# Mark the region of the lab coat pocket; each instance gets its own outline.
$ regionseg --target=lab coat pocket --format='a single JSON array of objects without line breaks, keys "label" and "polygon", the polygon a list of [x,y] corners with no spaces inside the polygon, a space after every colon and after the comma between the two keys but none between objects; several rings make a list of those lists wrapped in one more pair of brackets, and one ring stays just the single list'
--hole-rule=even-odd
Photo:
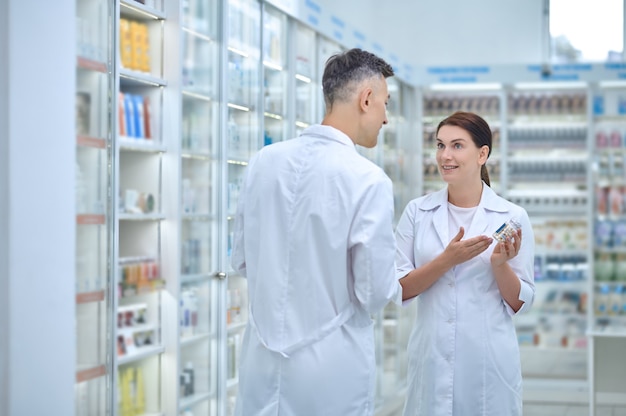
[{"label": "lab coat pocket", "polygon": [[487,352],[487,371],[488,377],[493,377],[498,379],[492,385],[493,387],[502,386],[513,392],[516,397],[520,395],[522,383],[520,356],[519,349],[514,331],[508,331],[508,328],[502,326],[502,324],[492,323],[493,328],[487,328],[488,340],[486,344]]},{"label": "lab coat pocket", "polygon": [[[362,402],[360,410],[358,410],[359,415],[371,415],[374,408],[374,396],[376,384],[376,367],[375,354],[374,321],[368,316],[367,321],[360,316],[354,316],[343,326],[344,338],[347,334],[347,339],[352,339],[349,343],[353,345],[345,350],[350,352],[335,368],[347,367],[348,379],[343,383],[338,383],[338,385],[343,386],[351,385],[350,391],[361,392],[360,397],[368,398]],[[356,394],[355,400],[360,395]]]}]

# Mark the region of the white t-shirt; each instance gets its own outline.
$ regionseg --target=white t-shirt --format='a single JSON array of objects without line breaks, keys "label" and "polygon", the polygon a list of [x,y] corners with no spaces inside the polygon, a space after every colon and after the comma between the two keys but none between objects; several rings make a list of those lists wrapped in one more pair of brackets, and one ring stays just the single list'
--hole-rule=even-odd
[{"label": "white t-shirt", "polygon": [[458,234],[460,227],[463,227],[466,232],[469,229],[474,215],[477,209],[477,206],[466,208],[462,207],[458,207],[448,202],[449,228],[449,235],[451,239]]}]

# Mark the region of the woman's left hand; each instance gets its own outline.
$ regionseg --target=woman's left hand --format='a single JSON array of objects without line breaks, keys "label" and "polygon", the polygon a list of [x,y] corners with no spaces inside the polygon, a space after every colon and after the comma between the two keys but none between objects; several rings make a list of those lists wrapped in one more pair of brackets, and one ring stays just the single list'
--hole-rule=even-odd
[{"label": "woman's left hand", "polygon": [[503,243],[498,243],[494,249],[490,259],[492,266],[496,267],[500,266],[510,259],[514,258],[519,252],[521,245],[522,232],[520,228],[516,234],[514,238]]}]

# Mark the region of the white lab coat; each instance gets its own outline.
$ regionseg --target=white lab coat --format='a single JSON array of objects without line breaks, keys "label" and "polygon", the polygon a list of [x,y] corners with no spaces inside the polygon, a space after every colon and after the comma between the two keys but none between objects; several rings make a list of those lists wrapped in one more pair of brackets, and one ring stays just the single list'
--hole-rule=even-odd
[{"label": "white lab coat", "polygon": [[247,416],[261,415],[364,416],[373,414],[375,378],[374,336],[371,315],[382,309],[391,300],[401,303],[401,288],[395,276],[392,183],[381,169],[357,153],[355,146],[346,135],[329,126],[316,125],[307,128],[299,138],[264,147],[250,161],[238,207],[234,236],[232,263],[235,270],[248,278],[249,321],[243,341],[236,414]]},{"label": "white lab coat", "polygon": [[[449,270],[428,289],[413,299],[417,302],[416,322],[409,340],[408,388],[404,416],[522,416],[522,380],[518,343],[512,317],[515,313],[501,296],[490,266],[490,257],[496,244],[495,239],[491,246],[482,254]],[[444,189],[411,201],[407,206],[396,228],[397,250],[397,277],[402,278],[412,270],[430,261],[442,252],[455,235],[449,235],[448,192]],[[505,222],[514,217],[522,224],[522,242],[519,254],[508,262],[522,282],[519,299],[525,302],[519,312],[530,309],[534,296],[534,236],[528,216],[524,209],[501,198],[488,185],[483,185],[482,197],[469,227],[465,227],[464,239],[482,235],[490,236]]]}]

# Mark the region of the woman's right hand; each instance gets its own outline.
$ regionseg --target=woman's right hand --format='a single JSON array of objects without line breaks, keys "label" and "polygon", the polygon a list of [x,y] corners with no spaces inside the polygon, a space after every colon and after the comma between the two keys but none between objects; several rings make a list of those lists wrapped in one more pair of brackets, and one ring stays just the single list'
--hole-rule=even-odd
[{"label": "woman's right hand", "polygon": [[452,267],[465,262],[484,252],[491,244],[494,240],[492,238],[484,235],[477,236],[466,240],[462,240],[464,233],[464,228],[460,226],[460,230],[450,242],[444,251],[443,255],[448,259]]}]

